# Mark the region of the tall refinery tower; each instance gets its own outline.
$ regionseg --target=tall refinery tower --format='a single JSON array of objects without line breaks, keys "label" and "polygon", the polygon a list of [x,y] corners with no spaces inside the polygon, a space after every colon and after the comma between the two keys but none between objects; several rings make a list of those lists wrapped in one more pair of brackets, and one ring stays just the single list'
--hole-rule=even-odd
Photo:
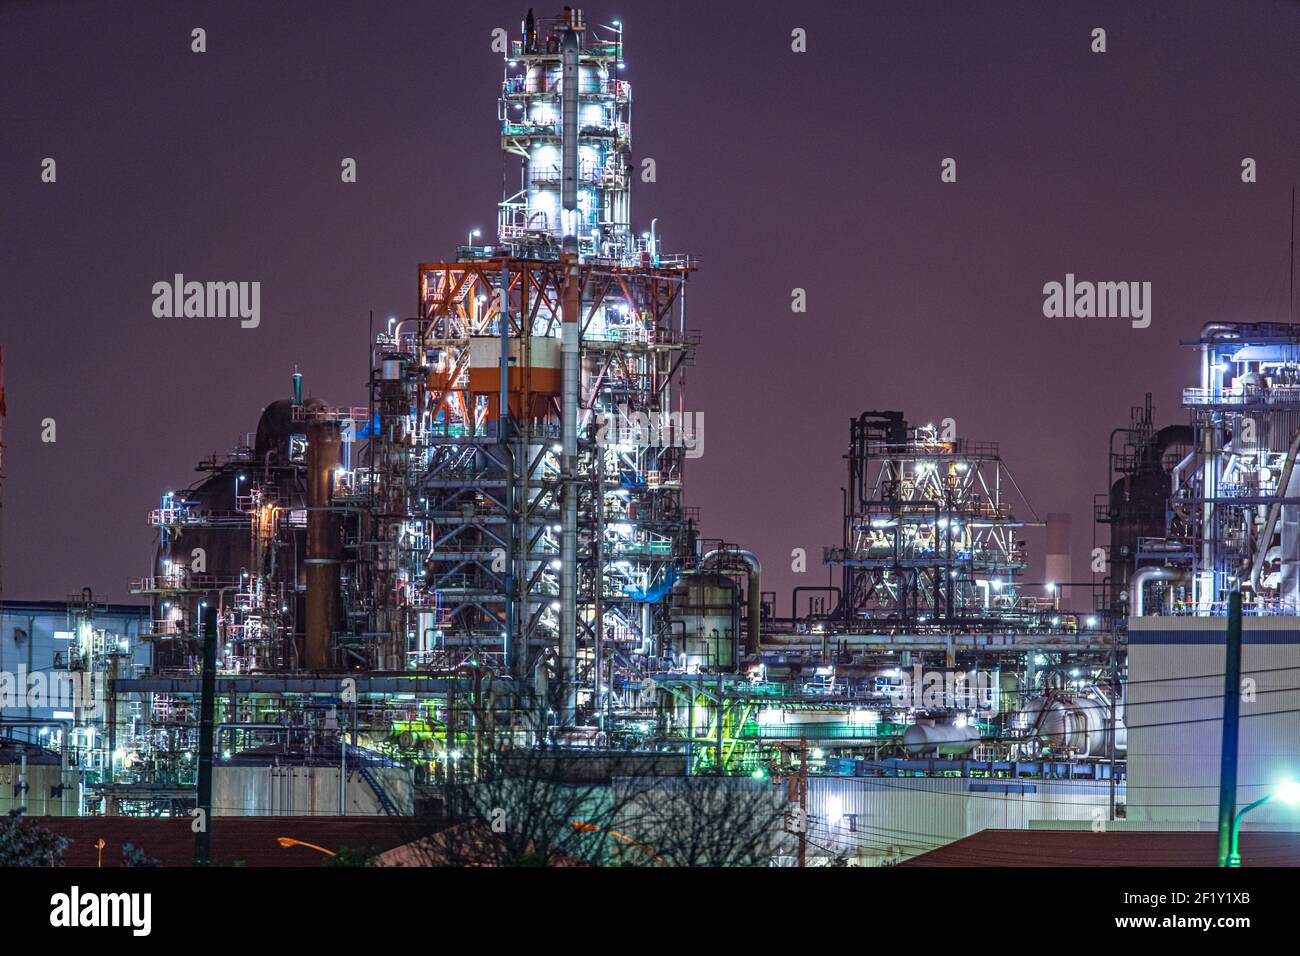
[{"label": "tall refinery tower", "polygon": [[372,436],[363,457],[378,545],[370,553],[371,632],[378,645],[407,653],[409,664],[489,661],[519,689],[514,705],[531,696],[546,722],[565,727],[588,723],[612,706],[628,672],[643,670],[669,629],[665,610],[676,567],[694,556],[693,529],[681,500],[683,459],[692,435],[683,434],[682,379],[696,340],[684,327],[685,283],[695,264],[688,258],[662,256],[654,226],[639,236],[631,228],[630,84],[619,77],[624,63],[621,24],[588,29],[580,10],[567,9],[563,18],[536,20],[530,12],[508,55],[499,106],[507,182],[517,167],[518,183],[499,203],[497,243],[462,247],[455,261],[419,265],[417,315],[380,334],[374,353]]}]

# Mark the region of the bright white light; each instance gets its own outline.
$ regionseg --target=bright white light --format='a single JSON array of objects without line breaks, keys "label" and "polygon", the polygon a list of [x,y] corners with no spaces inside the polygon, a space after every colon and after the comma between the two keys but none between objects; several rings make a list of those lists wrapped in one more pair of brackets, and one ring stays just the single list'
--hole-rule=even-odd
[{"label": "bright white light", "polygon": [[1300,802],[1300,781],[1292,780],[1288,780],[1276,786],[1274,795],[1285,803],[1293,805]]}]

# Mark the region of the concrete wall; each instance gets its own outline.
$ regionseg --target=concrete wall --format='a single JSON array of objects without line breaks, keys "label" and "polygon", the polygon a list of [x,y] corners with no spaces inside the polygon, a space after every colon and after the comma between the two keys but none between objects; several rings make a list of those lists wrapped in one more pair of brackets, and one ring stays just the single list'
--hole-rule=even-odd
[{"label": "concrete wall", "polygon": [[[1127,715],[1128,733],[1128,820],[1142,822],[1175,821],[1190,825],[1217,820],[1223,706],[1226,617],[1138,617],[1129,620]],[[1243,687],[1239,745],[1238,806],[1257,799],[1280,780],[1300,777],[1300,617],[1269,616],[1244,618],[1242,662]],[[1247,821],[1253,826],[1269,824],[1300,829],[1300,809],[1275,801],[1253,811]]]}]

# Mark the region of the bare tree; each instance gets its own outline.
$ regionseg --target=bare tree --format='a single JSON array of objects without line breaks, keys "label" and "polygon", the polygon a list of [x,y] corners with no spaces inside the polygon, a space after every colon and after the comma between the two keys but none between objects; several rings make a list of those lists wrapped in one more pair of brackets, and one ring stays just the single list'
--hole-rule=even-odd
[{"label": "bare tree", "polygon": [[674,778],[631,778],[618,781],[615,789],[623,791],[616,828],[627,841],[618,861],[626,865],[654,865],[688,867],[766,866],[779,854],[788,839],[783,830],[783,805],[781,792],[773,784],[744,777],[685,776]]}]

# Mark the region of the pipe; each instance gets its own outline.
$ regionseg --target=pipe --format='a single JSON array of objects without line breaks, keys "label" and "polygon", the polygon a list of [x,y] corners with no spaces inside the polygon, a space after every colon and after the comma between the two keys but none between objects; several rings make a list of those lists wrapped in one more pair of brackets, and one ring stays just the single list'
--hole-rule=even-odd
[{"label": "pipe", "polygon": [[560,727],[572,726],[576,721],[577,677],[576,660],[577,618],[577,566],[578,490],[576,473],[578,452],[577,427],[579,396],[579,309],[578,268],[575,255],[564,254],[565,283],[562,316],[562,430],[561,463],[562,489],[560,595],[561,608],[559,657],[561,690]]},{"label": "pipe", "polygon": [[500,276],[500,392],[497,424],[503,459],[506,470],[505,495],[506,500],[504,589],[505,611],[503,650],[506,671],[513,673],[515,603],[514,598],[515,526],[515,499],[514,458],[510,443],[509,373],[510,357],[509,352],[510,332],[509,294],[510,280],[508,263],[502,260]]},{"label": "pipe", "polygon": [[753,552],[742,549],[719,549],[710,552],[704,556],[699,565],[700,569],[705,569],[718,559],[739,558],[748,566],[748,600],[747,627],[745,651],[749,657],[759,654],[761,614],[761,562]]},{"label": "pipe", "polygon": [[562,343],[562,439],[561,471],[562,527],[561,534],[559,675],[561,700],[559,723],[562,728],[576,724],[577,696],[576,645],[577,641],[577,423],[579,399],[580,298],[578,277],[577,196],[579,68],[579,41],[572,10],[560,44],[562,77],[561,208],[562,247],[561,266],[565,274],[561,320]]},{"label": "pipe", "polygon": [[1129,581],[1131,617],[1140,617],[1144,615],[1144,599],[1143,588],[1148,581],[1174,581],[1184,579],[1185,573],[1172,568],[1151,566],[1139,569]]},{"label": "pipe", "polygon": [[[1266,555],[1268,543],[1271,539],[1276,523],[1281,511],[1280,500],[1276,500],[1270,506],[1266,520],[1256,541],[1255,548],[1256,552],[1252,565],[1249,580],[1252,589],[1257,591],[1259,587],[1258,580]],[[1287,455],[1277,486],[1277,499],[1285,497],[1300,448],[1300,428],[1296,428]]]}]

